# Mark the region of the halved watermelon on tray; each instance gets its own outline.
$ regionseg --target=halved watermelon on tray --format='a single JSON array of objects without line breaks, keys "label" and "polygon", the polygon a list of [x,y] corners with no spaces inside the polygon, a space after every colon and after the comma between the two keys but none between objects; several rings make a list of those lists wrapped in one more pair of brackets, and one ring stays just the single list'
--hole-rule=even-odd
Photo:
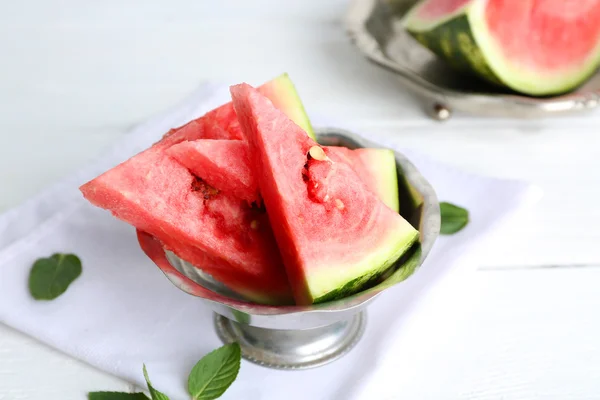
[{"label": "halved watermelon on tray", "polygon": [[[398,214],[398,180],[393,152],[385,149],[367,149],[351,150],[339,147],[321,147],[316,144],[312,127],[288,75],[283,75],[255,89],[243,85],[232,89],[234,101],[209,112],[202,117],[170,131],[154,145],[82,186],[81,191],[86,199],[136,228],[144,252],[164,270],[164,259],[155,255],[158,244],[201,270],[251,302],[275,305],[308,304],[335,299],[357,292],[376,279],[406,251],[417,238],[417,231]],[[326,161],[314,153],[319,148]]]},{"label": "halved watermelon on tray", "polygon": [[496,0],[421,0],[409,11],[403,22],[408,32],[424,45],[457,69],[472,73],[494,84],[504,86],[518,92],[536,96],[557,94],[569,91],[584,82],[600,65],[600,0],[562,1],[547,0],[543,1],[527,0],[514,1]]}]

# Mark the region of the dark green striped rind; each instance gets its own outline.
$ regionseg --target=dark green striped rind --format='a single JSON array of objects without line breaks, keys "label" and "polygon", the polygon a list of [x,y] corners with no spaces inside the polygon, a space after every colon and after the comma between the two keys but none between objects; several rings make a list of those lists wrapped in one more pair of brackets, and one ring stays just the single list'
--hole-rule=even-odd
[{"label": "dark green striped rind", "polygon": [[378,269],[360,277],[356,278],[337,288],[313,300],[313,304],[321,303],[334,300],[341,299],[356,293],[375,284],[385,271],[385,269]]},{"label": "dark green striped rind", "polygon": [[504,86],[502,82],[496,75],[489,66],[483,54],[475,41],[467,15],[463,13],[427,31],[417,31],[407,27],[407,30],[414,38],[441,58],[448,62],[454,68],[465,73],[474,74],[495,85]]},{"label": "dark green striped rind", "polygon": [[418,239],[418,232],[414,237],[410,238],[407,243],[401,247],[397,253],[383,264],[371,269],[368,273],[347,282],[344,285],[330,291],[321,296],[313,299],[313,304],[322,303],[347,297],[373,286],[381,281],[382,277],[388,277],[390,268],[395,265],[399,268],[404,267],[405,258],[407,258],[414,253],[410,250],[414,248],[419,248]]}]

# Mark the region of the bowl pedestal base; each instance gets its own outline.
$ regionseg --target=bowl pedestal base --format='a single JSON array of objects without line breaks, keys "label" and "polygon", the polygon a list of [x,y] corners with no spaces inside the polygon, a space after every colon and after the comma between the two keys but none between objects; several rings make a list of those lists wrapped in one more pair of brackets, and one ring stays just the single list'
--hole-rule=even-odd
[{"label": "bowl pedestal base", "polygon": [[337,321],[331,324],[315,328],[299,330],[268,329],[251,326],[216,314],[214,320],[217,333],[221,340],[226,343],[236,342],[240,344],[243,358],[254,363],[270,368],[294,370],[312,368],[326,364],[339,358],[351,350],[360,339],[364,331],[366,321],[365,310],[353,315],[350,319]]}]

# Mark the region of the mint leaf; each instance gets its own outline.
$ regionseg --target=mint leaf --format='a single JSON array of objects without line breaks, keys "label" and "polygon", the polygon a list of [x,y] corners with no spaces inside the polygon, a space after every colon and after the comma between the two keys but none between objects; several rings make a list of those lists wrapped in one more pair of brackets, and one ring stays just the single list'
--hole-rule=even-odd
[{"label": "mint leaf", "polygon": [[28,285],[31,295],[37,300],[53,300],[65,292],[71,283],[79,277],[82,271],[82,265],[80,259],[76,256],[72,254],[67,254],[55,253],[51,257],[38,259],[33,265],[30,272]]},{"label": "mint leaf", "polygon": [[453,234],[463,229],[469,223],[469,214],[467,210],[463,208],[447,202],[440,202],[441,222],[440,233],[446,235]]},{"label": "mint leaf", "polygon": [[135,393],[113,392],[90,392],[88,395],[88,400],[149,400],[147,396],[143,393]]},{"label": "mint leaf", "polygon": [[144,363],[143,370],[144,376],[150,393],[152,398],[152,400],[169,400],[169,399],[166,395],[155,389],[153,387],[151,384],[147,371],[145,364]]},{"label": "mint leaf", "polygon": [[188,391],[194,400],[211,400],[219,398],[228,388],[236,378],[239,371],[241,360],[241,350],[238,343],[231,343],[223,346],[213,351],[205,356],[195,365],[190,373],[188,380]]}]

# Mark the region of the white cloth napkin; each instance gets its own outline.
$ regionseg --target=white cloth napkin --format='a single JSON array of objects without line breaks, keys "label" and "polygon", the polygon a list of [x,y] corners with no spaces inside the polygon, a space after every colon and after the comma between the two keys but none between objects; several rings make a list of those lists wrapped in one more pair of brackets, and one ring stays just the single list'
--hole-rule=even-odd
[{"label": "white cloth napkin", "polygon": [[[133,228],[115,219],[106,211],[93,207],[82,198],[77,186],[150,145],[170,128],[177,126],[228,100],[227,86],[211,84],[202,87],[181,104],[137,127],[96,163],[64,180],[38,196],[0,216],[0,321],[72,356],[143,387],[142,363],[146,363],[154,385],[174,399],[186,399],[186,379],[191,368],[198,359],[221,344],[213,329],[212,312],[199,300],[182,292],[170,283],[160,270],[139,249]],[[469,273],[485,249],[483,239],[502,223],[518,224],[515,214],[538,199],[538,191],[526,184],[479,177],[461,172],[405,150],[407,154],[437,190],[440,200],[453,202],[469,209],[472,221],[466,229],[453,236],[440,237],[427,261],[413,277],[381,295],[369,308],[365,335],[359,344],[342,359],[320,368],[294,372],[272,370],[243,361],[238,378],[222,399],[380,399],[396,385],[399,393],[409,394],[410,387],[403,388],[398,376],[409,377],[404,383],[420,379],[427,385],[427,363],[435,363],[435,346],[443,345],[443,338],[461,319],[467,318],[469,305],[475,299]],[[27,290],[28,272],[34,260],[55,252],[73,252],[82,259],[83,273],[64,295],[51,302],[33,301]],[[90,391],[112,389],[91,387]]]}]

